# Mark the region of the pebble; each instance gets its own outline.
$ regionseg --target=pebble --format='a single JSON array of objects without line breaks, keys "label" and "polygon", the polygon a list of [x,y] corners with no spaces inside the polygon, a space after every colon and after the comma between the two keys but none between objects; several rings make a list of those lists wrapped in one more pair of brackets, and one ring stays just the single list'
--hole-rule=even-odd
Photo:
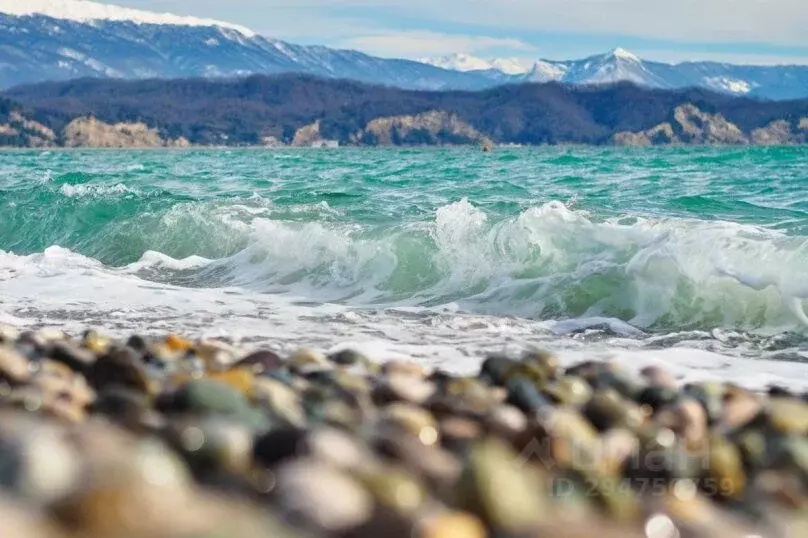
[{"label": "pebble", "polygon": [[32,375],[28,359],[24,356],[12,349],[0,346],[0,380],[4,380],[14,385],[23,384],[30,380]]},{"label": "pebble", "polygon": [[20,331],[0,325],[0,536],[67,538],[211,538],[215,536],[302,538],[364,538],[597,537],[692,538],[768,536],[802,538],[808,523],[808,400],[778,388],[760,395],[724,382],[680,385],[672,375],[656,365],[635,375],[611,363],[589,361],[565,368],[553,353],[532,350],[519,357],[493,355],[485,358],[476,377],[429,370],[415,360],[387,361],[346,349],[327,355],[313,348],[301,348],[288,355],[269,350],[246,351],[217,340],[196,341],[180,336],[111,338],[95,330],[74,338],[59,331]]},{"label": "pebble", "polygon": [[345,532],[358,527],[368,520],[372,516],[374,502],[372,497],[359,482],[348,475],[323,463],[315,461],[302,460],[287,464],[280,468],[276,475],[275,494],[279,508],[286,518],[313,530],[338,533]]}]

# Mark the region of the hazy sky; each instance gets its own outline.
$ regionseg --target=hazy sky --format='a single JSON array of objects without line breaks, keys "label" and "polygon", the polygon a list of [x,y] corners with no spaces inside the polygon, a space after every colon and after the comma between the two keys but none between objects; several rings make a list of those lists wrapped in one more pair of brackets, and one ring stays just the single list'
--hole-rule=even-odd
[{"label": "hazy sky", "polygon": [[359,49],[376,55],[413,58],[463,52],[483,56],[513,56],[531,58],[571,59],[621,46],[647,58],[671,61],[695,59],[721,60],[749,63],[808,63],[808,0],[117,0],[111,3],[144,9],[220,19],[245,25],[262,34],[300,43]]}]

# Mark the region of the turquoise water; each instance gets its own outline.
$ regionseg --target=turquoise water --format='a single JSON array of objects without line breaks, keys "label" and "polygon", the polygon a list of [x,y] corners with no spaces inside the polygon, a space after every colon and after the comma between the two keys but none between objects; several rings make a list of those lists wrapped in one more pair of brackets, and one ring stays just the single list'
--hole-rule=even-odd
[{"label": "turquoise water", "polygon": [[[701,331],[720,343],[715,331],[733,331],[760,346],[759,338],[787,340],[789,351],[799,360],[807,322],[803,310],[808,288],[808,148],[667,148],[663,149],[515,148],[486,153],[469,149],[406,149],[2,152],[0,156],[0,287],[7,317],[41,323],[112,308],[111,289],[139,283],[125,298],[137,312],[151,284],[174,298],[148,302],[158,309],[180,297],[199,297],[202,290],[228,290],[228,297],[278,303],[288,299],[316,316],[332,304],[361,316],[370,311],[419,312],[450,311],[462,315],[540,323],[599,320],[609,334],[644,334],[646,338]],[[72,284],[90,297],[61,297]],[[214,311],[206,323],[214,325],[225,316]],[[229,309],[227,297],[215,299]]]}]

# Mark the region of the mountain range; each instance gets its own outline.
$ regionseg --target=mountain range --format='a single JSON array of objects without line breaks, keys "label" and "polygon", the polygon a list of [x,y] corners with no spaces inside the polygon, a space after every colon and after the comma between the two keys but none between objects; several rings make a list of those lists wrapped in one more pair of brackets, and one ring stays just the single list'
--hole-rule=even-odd
[{"label": "mountain range", "polygon": [[427,58],[420,61],[445,69],[487,76],[496,82],[545,82],[554,81],[569,84],[595,84],[628,81],[647,87],[669,89],[692,87],[701,87],[728,94],[774,99],[788,99],[808,96],[808,66],[793,65],[771,66],[754,66],[712,62],[688,62],[672,64],[644,60],[624,48],[617,48],[607,53],[571,61],[536,60],[532,61],[510,58],[487,60],[465,54],[459,54],[438,58]]},{"label": "mountain range", "polygon": [[88,77],[133,79],[207,77],[235,77],[259,74],[300,73],[322,77],[351,79],[363,82],[420,90],[479,90],[505,84],[554,81],[568,84],[583,85],[629,81],[645,87],[668,89],[701,87],[728,94],[771,99],[808,98],[808,66],[748,66],[709,62],[688,62],[675,65],[646,61],[623,49],[575,61],[498,59],[490,61],[460,54],[444,58],[416,61],[375,57],[356,51],[293,44],[259,35],[245,27],[219,21],[148,12],[81,0],[0,0],[0,88],[51,80],[56,81]]}]

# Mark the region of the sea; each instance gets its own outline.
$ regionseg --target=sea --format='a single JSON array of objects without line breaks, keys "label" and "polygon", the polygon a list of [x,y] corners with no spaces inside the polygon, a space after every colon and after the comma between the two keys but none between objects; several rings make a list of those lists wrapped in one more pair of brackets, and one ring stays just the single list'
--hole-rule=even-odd
[{"label": "sea", "polygon": [[550,147],[546,148],[498,148],[489,154],[472,148],[394,149],[288,149],[0,151],[0,322],[23,328],[54,328],[78,335],[89,326],[115,335],[180,333],[196,337],[226,338],[242,345],[287,351],[302,346],[331,351],[352,347],[379,361],[408,357],[432,367],[458,372],[475,372],[486,355],[540,348],[555,352],[567,365],[590,359],[613,360],[634,371],[653,364],[668,368],[683,381],[724,380],[759,390],[775,385],[801,391],[808,387],[808,147],[600,148]]}]

